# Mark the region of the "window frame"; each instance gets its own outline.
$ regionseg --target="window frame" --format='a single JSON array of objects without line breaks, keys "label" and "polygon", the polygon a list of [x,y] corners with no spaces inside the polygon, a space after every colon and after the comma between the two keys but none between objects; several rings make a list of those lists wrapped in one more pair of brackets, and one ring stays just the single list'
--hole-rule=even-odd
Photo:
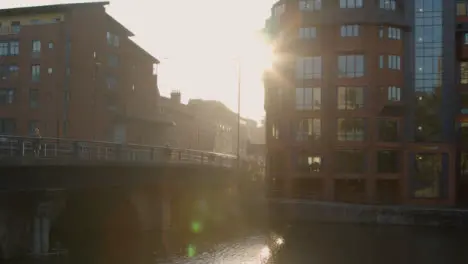
[{"label": "window frame", "polygon": [[[320,87],[296,87],[295,92],[296,97],[295,98],[295,109],[298,111],[317,111],[321,109],[321,98],[322,96]],[[317,95],[319,99],[316,98]],[[307,97],[310,95],[310,98]]]},{"label": "window frame", "polygon": [[322,9],[322,5],[321,0],[300,0],[299,3],[299,10],[304,11],[318,11]]},{"label": "window frame", "polygon": [[14,104],[15,100],[15,89],[11,88],[0,88],[0,105],[9,105]]},{"label": "window frame", "polygon": [[388,101],[392,101],[397,102],[401,101],[401,89],[400,87],[392,86],[388,86],[387,89]]},{"label": "window frame", "polygon": [[388,55],[387,60],[388,58],[387,66],[389,69],[396,70],[401,70],[401,57],[398,55]]},{"label": "window frame", "polygon": [[[366,141],[366,136],[367,129],[366,118],[356,117],[348,117],[346,118],[340,117],[336,119],[337,130],[336,128],[336,137],[338,141],[343,142],[353,141],[354,142],[362,142]],[[350,121],[354,124],[353,125],[357,124],[361,124],[361,129],[356,129],[357,126],[355,126],[351,129],[347,130],[342,130],[343,124],[345,122],[347,122]]]},{"label": "window frame", "polygon": [[387,38],[393,40],[401,40],[402,38],[402,32],[401,28],[393,27],[388,27],[387,30]]},{"label": "window frame", "polygon": [[32,40],[32,52],[35,53],[40,53],[41,51],[41,41],[39,40]]},{"label": "window frame", "polygon": [[317,36],[317,27],[313,26],[314,27],[303,27],[299,28],[299,38],[302,39],[307,40],[311,39],[315,39]]},{"label": "window frame", "polygon": [[320,118],[303,118],[296,121],[295,133],[296,137],[295,138],[297,142],[300,142],[315,141],[320,139],[321,135],[322,126]]},{"label": "window frame", "polygon": [[396,0],[379,0],[379,8],[382,9],[391,11],[395,11],[397,8]]},{"label": "window frame", "polygon": [[[0,135],[14,135],[16,131],[16,120],[13,118],[0,118]],[[7,131],[6,127],[8,122],[10,122],[10,126],[12,131]]]},{"label": "window frame", "polygon": [[40,93],[39,89],[30,89],[29,92],[29,108],[32,109],[38,109],[40,104]]},{"label": "window frame", "polygon": [[[366,69],[365,60],[365,55],[363,54],[340,54],[337,56],[338,62],[338,77],[341,78],[359,78],[364,76],[365,74],[365,67]],[[361,65],[358,64],[358,60],[359,58],[362,63],[362,72],[360,68]],[[348,69],[348,68],[353,68],[349,70]]]},{"label": "window frame", "polygon": [[40,81],[41,69],[41,68],[40,64],[32,64],[31,67],[31,73],[32,81],[36,81],[34,82]]},{"label": "window frame", "polygon": [[[365,89],[364,87],[354,86],[338,86],[337,89],[337,109],[340,110],[354,110],[363,109],[365,105]],[[353,103],[347,98],[351,96],[349,95],[352,91],[356,91],[356,102]],[[340,95],[344,92],[344,98]],[[358,98],[360,98],[363,100],[358,100]],[[342,102],[342,99],[344,99],[344,102]]]},{"label": "window frame", "polygon": [[19,41],[10,41],[9,44],[9,55],[12,56],[16,56],[20,54],[20,46],[19,48],[20,44]]},{"label": "window frame", "polygon": [[360,33],[360,25],[358,24],[344,24],[346,25],[341,25],[340,30],[340,36],[343,37],[359,37]]},{"label": "window frame", "polygon": [[323,75],[322,66],[322,57],[320,56],[313,56],[309,57],[298,57],[296,60],[296,79],[322,79],[322,73]]},{"label": "window frame", "polygon": [[462,84],[468,84],[468,61],[460,61],[459,66],[460,78],[459,83]]},{"label": "window frame", "polygon": [[348,8],[346,9],[357,8],[363,8],[364,5],[363,0],[340,0],[339,6],[343,9]]}]

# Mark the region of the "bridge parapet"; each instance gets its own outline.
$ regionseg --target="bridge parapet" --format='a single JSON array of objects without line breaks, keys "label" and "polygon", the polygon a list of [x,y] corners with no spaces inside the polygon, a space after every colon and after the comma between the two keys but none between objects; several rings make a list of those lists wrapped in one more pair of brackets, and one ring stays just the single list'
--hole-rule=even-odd
[{"label": "bridge parapet", "polygon": [[[187,149],[181,149],[164,146],[154,146],[131,144],[122,144],[111,142],[74,140],[69,139],[49,138],[42,138],[40,139],[28,137],[0,136],[0,166],[4,165],[19,164],[26,165],[32,161],[38,161],[50,164],[99,163],[107,162],[130,163],[138,163],[157,164],[166,163],[197,164],[222,167],[235,167],[237,163],[236,156],[227,154]],[[34,145],[39,141],[40,149],[36,154],[34,151]]]}]

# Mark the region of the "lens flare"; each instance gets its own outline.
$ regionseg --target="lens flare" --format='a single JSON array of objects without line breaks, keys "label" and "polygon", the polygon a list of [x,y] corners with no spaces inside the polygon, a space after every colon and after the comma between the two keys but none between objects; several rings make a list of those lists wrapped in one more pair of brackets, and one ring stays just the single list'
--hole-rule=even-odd
[{"label": "lens flare", "polygon": [[284,244],[284,239],[280,237],[275,240],[276,245],[280,246]]},{"label": "lens flare", "polygon": [[271,257],[271,251],[269,247],[267,246],[266,246],[262,248],[260,252],[260,260],[263,262],[267,260]]}]

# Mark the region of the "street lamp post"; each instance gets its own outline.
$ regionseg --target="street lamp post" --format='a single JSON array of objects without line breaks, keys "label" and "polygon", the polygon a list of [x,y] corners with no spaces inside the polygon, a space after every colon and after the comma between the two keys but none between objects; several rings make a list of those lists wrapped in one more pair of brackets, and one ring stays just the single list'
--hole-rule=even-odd
[{"label": "street lamp post", "polygon": [[238,58],[237,61],[237,73],[238,71],[237,78],[237,93],[238,91],[237,100],[237,149],[237,167],[239,170],[240,166],[240,122],[241,116],[240,118],[241,104],[241,65],[240,58]]},{"label": "street lamp post", "polygon": [[96,133],[97,111],[97,104],[98,94],[97,96],[98,90],[98,69],[101,64],[98,60],[96,51],[93,53],[94,65],[94,93],[93,116],[93,125],[92,123],[93,131],[93,140],[97,140]]}]

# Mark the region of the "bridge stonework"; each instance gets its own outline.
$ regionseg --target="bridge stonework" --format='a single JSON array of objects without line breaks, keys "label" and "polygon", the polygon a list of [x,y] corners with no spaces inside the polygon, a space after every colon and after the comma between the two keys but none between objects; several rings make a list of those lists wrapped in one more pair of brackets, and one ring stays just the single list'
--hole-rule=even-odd
[{"label": "bridge stonework", "polygon": [[[9,259],[27,255],[38,258],[54,255],[83,256],[107,258],[111,255],[114,263],[135,262],[135,256],[147,258],[151,258],[155,252],[169,254],[180,250],[180,246],[174,242],[174,238],[186,241],[209,232],[214,229],[233,220],[239,210],[231,210],[238,206],[236,194],[238,171],[222,167],[185,165],[171,166],[134,166],[113,164],[88,166],[0,166],[0,187],[2,199],[0,206],[0,259]],[[86,259],[73,258],[77,261],[86,261]]]}]

